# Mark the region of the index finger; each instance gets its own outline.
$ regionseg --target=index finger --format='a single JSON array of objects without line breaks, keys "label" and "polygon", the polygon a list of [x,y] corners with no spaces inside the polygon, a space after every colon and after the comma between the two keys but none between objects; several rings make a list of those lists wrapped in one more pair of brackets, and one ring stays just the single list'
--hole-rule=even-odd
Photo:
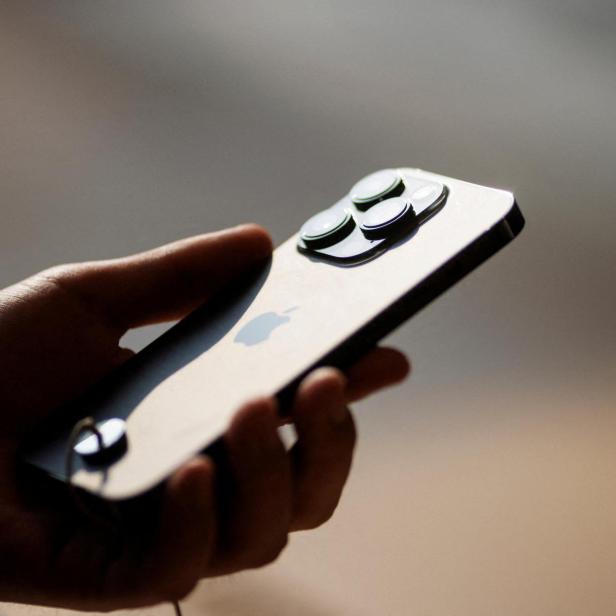
[{"label": "index finger", "polygon": [[102,319],[123,330],[148,324],[180,318],[209,298],[233,279],[266,260],[272,249],[271,240],[265,230],[256,225],[244,225],[235,228],[181,240],[141,253],[123,258],[62,266],[43,272],[44,276],[54,282]]}]

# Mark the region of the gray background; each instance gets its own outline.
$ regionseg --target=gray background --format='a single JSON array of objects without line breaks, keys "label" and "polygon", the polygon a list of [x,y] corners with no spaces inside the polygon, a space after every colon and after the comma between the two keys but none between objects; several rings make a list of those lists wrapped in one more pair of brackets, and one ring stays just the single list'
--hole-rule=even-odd
[{"label": "gray background", "polygon": [[[390,165],[409,165],[515,191],[528,225],[518,240],[389,339],[413,357],[416,372],[407,384],[357,407],[361,440],[355,470],[337,517],[324,530],[296,537],[280,561],[268,569],[202,585],[186,606],[188,614],[293,614],[309,616],[395,614],[607,614],[616,612],[616,530],[615,307],[616,75],[615,12],[609,1],[552,0],[327,2],[63,1],[3,2],[0,11],[0,284],[5,285],[53,263],[123,255],[180,237],[251,220],[265,225],[280,243],[310,214],[331,203],[365,172]],[[151,328],[128,336],[137,348],[158,332]],[[0,615],[22,609],[0,605]]]}]

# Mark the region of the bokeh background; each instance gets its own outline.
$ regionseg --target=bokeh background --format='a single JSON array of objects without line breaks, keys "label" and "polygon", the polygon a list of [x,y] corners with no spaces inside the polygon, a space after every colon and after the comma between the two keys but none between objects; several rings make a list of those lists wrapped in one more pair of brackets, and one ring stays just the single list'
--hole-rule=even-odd
[{"label": "bokeh background", "polygon": [[[323,530],[295,536],[280,561],[266,569],[203,583],[185,604],[186,616],[506,615],[608,615],[616,613],[616,295],[613,288],[616,278],[616,14],[612,0],[434,0],[248,1],[146,0],[94,2],[14,0],[0,4],[0,284],[4,286],[54,263],[123,255],[183,236],[253,220],[268,227],[278,243],[294,232],[307,216],[333,201],[364,173],[390,165],[415,166],[476,182],[515,190],[528,227],[511,245],[394,334],[388,341],[410,353],[416,367],[409,383],[356,407],[360,440],[354,471],[338,514]],[[152,328],[129,335],[129,342],[139,348],[158,332]],[[34,608],[0,604],[0,616],[34,613]],[[169,605],[143,612],[168,614]]]}]

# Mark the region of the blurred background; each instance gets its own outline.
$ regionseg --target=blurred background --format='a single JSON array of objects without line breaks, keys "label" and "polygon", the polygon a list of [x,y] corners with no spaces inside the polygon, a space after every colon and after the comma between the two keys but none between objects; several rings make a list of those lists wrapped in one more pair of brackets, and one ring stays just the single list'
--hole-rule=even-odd
[{"label": "blurred background", "polygon": [[[388,341],[411,354],[415,373],[405,385],[356,406],[360,439],[354,471],[336,518],[317,532],[295,536],[280,560],[267,569],[203,583],[185,604],[186,616],[294,615],[298,616],[449,615],[606,615],[616,613],[616,294],[613,287],[616,276],[616,13],[610,0],[396,0],[339,2],[150,0],[91,2],[3,1],[0,10],[0,281],[2,287],[54,263],[124,255],[181,237],[247,221],[263,223],[280,243],[311,214],[332,203],[366,172],[391,165],[415,166],[475,182],[514,190],[528,226],[511,245],[395,333]],[[160,331],[153,327],[128,336],[139,348]],[[0,616],[30,613],[34,608],[0,604]],[[146,612],[168,615],[170,606],[162,606]]]}]

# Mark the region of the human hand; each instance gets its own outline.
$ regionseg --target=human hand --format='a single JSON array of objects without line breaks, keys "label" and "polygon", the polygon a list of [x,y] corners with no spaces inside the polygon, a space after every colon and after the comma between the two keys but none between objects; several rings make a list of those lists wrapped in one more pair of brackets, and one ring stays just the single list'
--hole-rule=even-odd
[{"label": "human hand", "polygon": [[299,438],[288,452],[278,436],[279,421],[274,399],[256,399],[239,409],[222,441],[225,452],[224,473],[217,461],[202,455],[189,461],[165,482],[159,518],[145,537],[114,554],[97,529],[76,515],[64,489],[51,499],[32,500],[18,480],[16,454],[24,434],[133,355],[118,343],[129,328],[180,318],[212,297],[237,276],[265,261],[271,252],[271,240],[261,228],[251,225],[185,240],[128,258],[56,267],[0,291],[0,407],[4,415],[0,442],[0,600],[99,610],[144,606],[185,596],[201,578],[264,565],[278,557],[291,531],[314,528],[332,516],[350,469],[355,437],[354,425],[347,404],[406,377],[409,363],[398,351],[381,348],[373,350],[344,374],[325,367],[308,376],[297,390],[290,414]]}]

